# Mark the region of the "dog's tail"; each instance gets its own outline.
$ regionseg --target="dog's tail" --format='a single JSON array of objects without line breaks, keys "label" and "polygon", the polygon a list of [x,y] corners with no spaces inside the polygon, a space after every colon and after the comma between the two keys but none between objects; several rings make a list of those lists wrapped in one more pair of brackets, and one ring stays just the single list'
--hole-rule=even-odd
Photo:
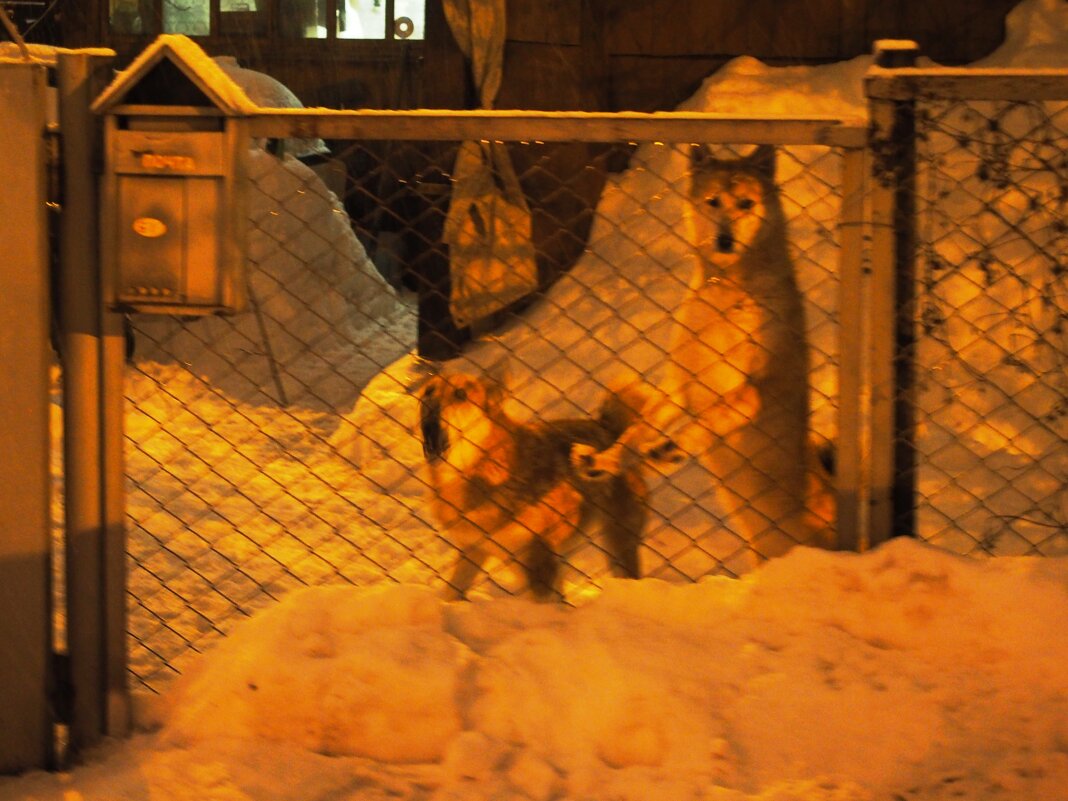
[{"label": "dog's tail", "polygon": [[812,436],[809,440],[809,449],[815,458],[816,469],[829,479],[833,479],[836,475],[837,467],[836,463],[837,447],[836,442]]},{"label": "dog's tail", "polygon": [[650,400],[650,393],[648,385],[641,381],[619,381],[610,385],[598,411],[597,420],[615,441],[636,422],[642,418],[643,412]]},{"label": "dog's tail", "polygon": [[836,442],[810,437],[806,493],[806,507],[809,512],[814,530],[818,532],[816,539],[808,544],[830,549],[837,548],[837,505],[835,489],[836,467]]},{"label": "dog's tail", "polygon": [[[621,377],[609,385],[609,390],[602,402],[598,415],[598,423],[612,440],[612,445],[600,450],[587,444],[576,444],[572,447],[571,458],[574,469],[587,480],[605,480],[610,477],[622,475],[646,459],[668,463],[678,463],[678,446],[661,431],[648,418],[663,400],[663,393],[640,378],[625,379]],[[644,438],[656,438],[658,443],[640,455],[633,445]]]}]

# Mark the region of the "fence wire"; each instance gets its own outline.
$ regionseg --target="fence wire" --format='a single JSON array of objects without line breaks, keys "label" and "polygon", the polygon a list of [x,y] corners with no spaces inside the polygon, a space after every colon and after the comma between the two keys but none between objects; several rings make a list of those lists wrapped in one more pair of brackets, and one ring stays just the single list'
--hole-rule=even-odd
[{"label": "fence wire", "polygon": [[[332,582],[417,581],[445,586],[460,556],[434,507],[435,490],[420,437],[420,396],[435,374],[504,375],[510,417],[520,426],[569,417],[589,421],[622,374],[658,385],[670,361],[670,344],[694,265],[685,218],[690,184],[689,143],[530,143],[508,144],[531,213],[539,286],[531,296],[471,331],[450,331],[440,317],[449,258],[441,239],[458,142],[332,142],[332,156],[312,165],[258,148],[251,155],[250,310],[230,318],[133,318],[133,353],[126,380],[131,668],[136,683],[157,690],[194,655],[244,616],[300,586]],[[824,442],[835,440],[837,399],[838,218],[841,201],[841,153],[826,147],[779,148],[776,177],[788,225],[780,232],[794,264],[806,321],[811,432]],[[642,467],[648,516],[639,553],[641,574],[685,581],[716,573],[736,574],[750,565],[754,548],[721,511],[712,474],[699,458],[681,465]],[[601,539],[595,534],[562,544],[562,592],[573,601],[613,572]],[[514,562],[523,554],[503,552],[473,581],[472,593],[523,592],[527,581]],[[416,342],[437,327],[453,338],[470,337],[458,358],[442,364],[415,355]],[[566,514],[568,496],[554,499]]]},{"label": "fence wire", "polygon": [[926,102],[917,113],[917,334],[916,419],[918,535],[938,546],[962,553],[1060,555],[1068,552],[1068,336],[1068,283],[1065,260],[1068,242],[1068,111],[1062,102]]}]

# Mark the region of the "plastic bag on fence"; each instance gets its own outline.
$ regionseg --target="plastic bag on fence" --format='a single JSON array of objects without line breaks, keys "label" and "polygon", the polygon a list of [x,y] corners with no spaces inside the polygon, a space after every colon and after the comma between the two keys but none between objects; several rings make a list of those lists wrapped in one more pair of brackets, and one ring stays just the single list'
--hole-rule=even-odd
[{"label": "plastic bag on fence", "polygon": [[451,284],[450,311],[457,325],[466,326],[507,306],[538,288],[538,277],[532,234],[531,214],[505,148],[502,144],[469,141],[462,145],[456,162],[452,197],[442,236],[449,247]]}]

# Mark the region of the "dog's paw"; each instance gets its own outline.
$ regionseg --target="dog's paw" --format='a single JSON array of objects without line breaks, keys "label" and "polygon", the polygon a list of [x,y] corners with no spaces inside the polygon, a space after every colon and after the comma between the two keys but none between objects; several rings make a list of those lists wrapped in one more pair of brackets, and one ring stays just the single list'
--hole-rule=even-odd
[{"label": "dog's paw", "polygon": [[572,445],[570,457],[572,466],[578,476],[586,480],[595,481],[605,480],[618,473],[618,457],[613,458],[608,451],[599,452],[592,446],[585,444],[578,443]]},{"label": "dog's paw", "polygon": [[686,459],[686,455],[674,440],[665,436],[652,441],[641,448],[642,455],[648,460],[665,464],[676,465],[680,464]]}]

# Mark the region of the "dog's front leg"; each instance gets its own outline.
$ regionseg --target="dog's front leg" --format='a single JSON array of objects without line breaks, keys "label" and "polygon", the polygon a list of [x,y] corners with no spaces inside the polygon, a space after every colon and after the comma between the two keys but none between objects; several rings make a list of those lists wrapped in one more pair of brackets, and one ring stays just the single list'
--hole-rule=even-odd
[{"label": "dog's front leg", "polygon": [[558,556],[548,543],[540,537],[535,536],[531,540],[521,560],[529,585],[536,598],[541,601],[552,600],[564,600],[563,596],[558,585],[560,566],[560,560]]},{"label": "dog's front leg", "polygon": [[477,544],[465,547],[460,550],[451,578],[446,580],[446,599],[451,600],[464,600],[479,573],[482,571],[484,563],[488,556],[485,548]]},{"label": "dog's front leg", "polygon": [[646,504],[647,488],[640,470],[633,469],[613,480],[610,491],[591,500],[601,520],[602,535],[605,542],[609,568],[614,576],[637,579],[641,577],[639,551],[648,515],[648,508]]}]

